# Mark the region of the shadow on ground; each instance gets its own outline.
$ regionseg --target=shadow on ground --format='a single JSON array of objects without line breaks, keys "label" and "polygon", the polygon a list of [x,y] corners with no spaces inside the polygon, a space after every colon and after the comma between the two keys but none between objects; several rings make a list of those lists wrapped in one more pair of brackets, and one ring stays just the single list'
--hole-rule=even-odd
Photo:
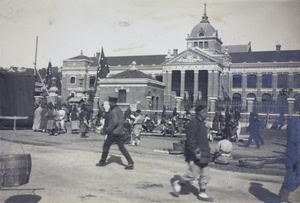
[{"label": "shadow on ground", "polygon": [[122,166],[128,166],[126,165],[122,162],[122,160],[120,156],[110,155],[110,156],[107,160],[107,165],[112,163],[116,163]]},{"label": "shadow on ground", "polygon": [[5,201],[4,203],[36,203],[40,201],[42,199],[41,196],[35,195],[15,195],[10,197],[6,200]]},{"label": "shadow on ground", "polygon": [[258,200],[268,203],[280,203],[281,201],[280,196],[277,194],[271,192],[267,189],[263,187],[263,184],[254,182],[251,182],[251,185],[249,189],[249,193],[250,193],[255,196]]}]

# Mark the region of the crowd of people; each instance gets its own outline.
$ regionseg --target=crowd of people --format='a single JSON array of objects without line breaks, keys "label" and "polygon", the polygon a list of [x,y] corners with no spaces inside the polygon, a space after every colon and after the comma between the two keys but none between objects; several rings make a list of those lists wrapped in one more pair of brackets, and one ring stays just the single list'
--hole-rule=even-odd
[{"label": "crowd of people", "polygon": [[76,134],[80,133],[80,137],[83,138],[89,137],[86,134],[89,129],[92,116],[92,111],[91,107],[87,104],[83,103],[79,105],[74,104],[74,105],[63,104],[61,105],[50,103],[41,103],[37,105],[37,106],[34,112],[34,116],[32,130],[41,132],[46,133],[50,136],[56,136],[61,134],[69,132],[66,126],[66,122],[71,122],[71,133]]},{"label": "crowd of people", "polygon": [[[223,113],[220,111],[215,112],[215,115],[212,122],[212,128],[211,126],[208,136],[208,138],[211,142],[217,136],[221,136],[222,139],[227,139],[236,142],[238,138],[241,129],[240,120],[240,112],[237,110],[229,110],[229,108],[226,108],[225,112]],[[222,115],[224,114],[225,116]]]}]

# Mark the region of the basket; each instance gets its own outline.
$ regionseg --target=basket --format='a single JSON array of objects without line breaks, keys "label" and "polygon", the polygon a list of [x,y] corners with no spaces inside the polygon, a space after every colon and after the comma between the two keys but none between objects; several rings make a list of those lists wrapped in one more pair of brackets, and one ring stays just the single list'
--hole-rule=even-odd
[{"label": "basket", "polygon": [[239,159],[239,165],[243,167],[251,168],[252,169],[256,169],[263,168],[266,161],[261,159],[255,158],[241,158],[243,159]]},{"label": "basket", "polygon": [[275,156],[271,156],[269,157],[261,157],[263,161],[264,159],[265,163],[266,164],[273,164],[279,162],[280,159],[284,157]]},{"label": "basket", "polygon": [[173,150],[176,151],[182,151],[182,153],[185,149],[185,144],[183,143],[173,143]]},{"label": "basket", "polygon": [[0,158],[0,188],[1,186],[8,187],[18,186],[21,185],[26,184],[30,181],[29,180],[31,169],[31,155],[29,154],[11,154],[7,155],[1,155]]}]

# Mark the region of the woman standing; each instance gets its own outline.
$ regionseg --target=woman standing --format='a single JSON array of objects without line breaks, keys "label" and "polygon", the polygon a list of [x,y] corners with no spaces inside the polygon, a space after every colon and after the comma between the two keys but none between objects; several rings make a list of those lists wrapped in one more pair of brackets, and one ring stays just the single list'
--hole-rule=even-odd
[{"label": "woman standing", "polygon": [[36,131],[40,130],[41,118],[41,116],[42,108],[40,103],[34,112],[34,116],[32,130]]},{"label": "woman standing", "polygon": [[81,138],[85,138],[89,137],[85,134],[88,132],[88,110],[85,104],[83,104],[81,108],[81,110],[79,114],[80,127],[79,131],[80,129],[81,136],[80,136]]},{"label": "woman standing", "polygon": [[72,109],[70,114],[70,118],[72,129],[72,134],[77,133],[78,133],[79,127],[79,115],[78,111],[76,107],[76,105],[74,105]]},{"label": "woman standing", "polygon": [[49,105],[49,109],[47,113],[46,114],[46,118],[48,119],[46,128],[48,132],[48,136],[55,135],[56,127],[55,122],[55,118],[57,114],[56,110],[55,110],[53,105],[52,104],[51,102]]},{"label": "woman standing", "polygon": [[46,113],[48,112],[48,108],[47,104],[42,104],[41,120],[40,129],[43,131],[41,132],[46,132],[47,122]]}]

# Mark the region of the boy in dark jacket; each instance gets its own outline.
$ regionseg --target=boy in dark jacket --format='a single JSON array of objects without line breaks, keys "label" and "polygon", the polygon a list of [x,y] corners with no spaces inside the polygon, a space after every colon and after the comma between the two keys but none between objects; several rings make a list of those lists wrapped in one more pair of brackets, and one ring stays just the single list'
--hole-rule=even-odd
[{"label": "boy in dark jacket", "polygon": [[200,105],[195,108],[196,115],[188,125],[187,127],[186,140],[185,151],[184,153],[186,162],[189,164],[189,168],[186,174],[180,177],[180,179],[173,182],[174,195],[178,196],[181,189],[181,186],[191,182],[197,179],[199,184],[200,190],[198,197],[199,200],[211,202],[214,200],[206,194],[205,190],[210,178],[209,171],[208,163],[211,162],[210,149],[207,137],[207,129],[204,121],[207,116],[207,111],[206,107]]}]

